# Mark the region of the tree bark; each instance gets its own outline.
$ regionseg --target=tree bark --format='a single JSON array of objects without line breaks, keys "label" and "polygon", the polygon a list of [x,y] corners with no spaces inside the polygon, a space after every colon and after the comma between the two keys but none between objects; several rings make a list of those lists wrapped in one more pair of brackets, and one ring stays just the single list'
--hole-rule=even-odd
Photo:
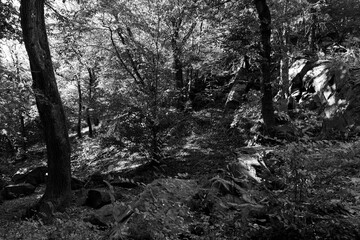
[{"label": "tree bark", "polygon": [[184,97],[184,90],[183,69],[183,65],[181,60],[182,52],[181,54],[180,38],[179,33],[180,29],[181,21],[180,19],[173,19],[171,23],[172,23],[173,32],[172,33],[171,43],[173,55],[173,64],[174,78],[177,90],[178,90],[180,95],[179,94],[178,108],[182,108],[185,100]]},{"label": "tree bark", "polygon": [[[287,19],[282,25],[283,28],[281,33],[281,37],[282,47],[280,65],[280,75],[281,95],[282,99],[288,99],[289,95],[289,46],[288,42],[289,38],[289,22]],[[288,13],[287,14],[289,4],[289,0],[286,0],[285,3],[284,12],[285,17]]]},{"label": "tree bark", "polygon": [[308,47],[309,52],[313,54],[316,52],[316,46],[315,42],[316,38],[316,26],[318,21],[317,16],[317,12],[316,8],[312,7],[310,7],[311,21],[309,36],[308,41],[309,44]]},{"label": "tree bark", "polygon": [[44,4],[45,0],[21,0],[20,16],[24,42],[29,58],[37,107],[44,130],[46,147],[47,147],[48,169],[48,175],[45,192],[40,202],[40,208],[51,203],[55,210],[62,210],[70,204],[71,196],[71,176],[70,153],[70,145],[66,123],[66,119],[63,107],[58,90],[54,73],[46,30],[44,12]]},{"label": "tree bark", "polygon": [[[19,106],[19,110],[18,111],[20,123],[21,143],[22,151],[25,153],[27,150],[27,133],[25,127],[25,120],[22,106]],[[21,89],[19,89],[18,84],[22,83],[21,82],[20,67],[19,58],[17,53],[15,53],[15,57],[13,59],[15,65],[16,71],[16,80],[15,82],[15,78],[13,82],[14,88],[15,89],[17,89],[17,97],[21,100],[23,95]]]},{"label": "tree bark", "polygon": [[81,76],[77,76],[77,81],[78,99],[78,115],[77,130],[77,134],[78,138],[82,138],[82,128],[81,124],[82,120],[82,94],[80,81],[79,77]]},{"label": "tree bark", "polygon": [[93,102],[94,88],[96,80],[95,72],[94,68],[90,68],[89,66],[88,70],[89,76],[89,99],[88,106],[86,109],[86,118],[89,130],[89,137],[92,138],[93,136],[93,132],[91,116],[91,110],[93,106]]},{"label": "tree bark", "polygon": [[271,52],[271,46],[270,42],[271,32],[271,18],[270,11],[266,2],[266,0],[254,0],[260,22],[261,46],[261,59],[262,81],[261,87],[262,89],[262,116],[264,121],[265,127],[268,130],[272,129],[275,125],[274,109],[273,105],[272,94],[271,71],[270,72]]},{"label": "tree bark", "polygon": [[25,152],[27,151],[27,134],[25,126],[25,121],[22,111],[20,111],[19,113],[20,125],[21,138],[22,136],[21,141],[22,151]]}]

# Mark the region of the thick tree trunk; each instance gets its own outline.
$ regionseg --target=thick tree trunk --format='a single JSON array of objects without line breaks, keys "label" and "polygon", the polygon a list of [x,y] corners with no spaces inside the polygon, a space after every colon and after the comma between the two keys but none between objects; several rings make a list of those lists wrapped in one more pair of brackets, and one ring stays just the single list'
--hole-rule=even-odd
[{"label": "thick tree trunk", "polygon": [[274,127],[275,123],[274,110],[272,96],[272,92],[271,77],[270,66],[271,56],[270,58],[271,50],[270,38],[271,36],[271,18],[270,11],[267,5],[266,0],[254,0],[260,22],[261,44],[261,55],[262,85],[262,115],[266,129],[269,130]]},{"label": "thick tree trunk", "polygon": [[61,210],[69,204],[71,199],[71,176],[70,153],[70,145],[68,135],[68,130],[66,124],[66,119],[58,90],[54,73],[46,31],[44,15],[44,4],[45,0],[21,0],[20,16],[24,42],[28,53],[33,81],[33,87],[40,117],[44,130],[48,161],[48,175],[45,193],[40,202],[40,206],[52,204],[57,210]]}]

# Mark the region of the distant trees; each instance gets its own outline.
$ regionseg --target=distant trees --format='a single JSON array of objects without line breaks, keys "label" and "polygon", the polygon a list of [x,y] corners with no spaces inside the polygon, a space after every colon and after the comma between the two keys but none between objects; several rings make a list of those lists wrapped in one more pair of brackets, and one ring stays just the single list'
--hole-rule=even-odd
[{"label": "distant trees", "polygon": [[[337,1],[297,0],[276,0],[269,2],[271,9],[267,10],[265,1],[246,0],[242,1],[179,1],[111,0],[109,1],[80,1],[45,1],[51,22],[48,26],[54,69],[58,77],[58,82],[66,113],[69,117],[68,123],[82,137],[81,128],[88,125],[90,137],[95,117],[111,118],[115,115],[136,110],[142,118],[154,136],[162,116],[171,106],[183,111],[185,102],[191,106],[202,106],[224,100],[223,96],[229,88],[216,86],[217,76],[225,76],[223,83],[227,84],[240,75],[239,70],[246,59],[247,70],[242,72],[241,80],[259,89],[261,80],[263,86],[262,109],[265,125],[270,126],[274,123],[273,116],[274,106],[271,106],[272,97],[281,89],[280,98],[286,100],[289,96],[289,75],[287,70],[293,58],[300,56],[311,46],[311,51],[325,50],[334,44],[359,45],[359,32],[355,26],[360,21],[357,13],[360,5],[356,0]],[[2,68],[2,86],[21,86],[10,94],[0,93],[1,108],[5,114],[6,122],[16,122],[12,127],[14,133],[20,132],[22,123],[27,124],[30,118],[28,112],[33,103],[19,97],[24,95],[19,93],[28,89],[28,84],[19,84],[16,67],[11,68],[7,66]],[[1,1],[0,15],[2,36],[12,36],[17,33],[16,18],[16,9],[7,1]],[[15,121],[7,103],[22,105],[23,119],[18,111]],[[22,74],[20,65],[20,79],[26,79]],[[207,103],[196,104],[202,100]]]},{"label": "distant trees", "polygon": [[44,130],[48,161],[48,178],[45,193],[41,200],[40,206],[51,202],[55,209],[60,209],[67,206],[70,202],[71,198],[71,177],[70,154],[70,146],[64,111],[58,90],[54,73],[46,30],[44,12],[44,6],[45,0],[22,0],[20,9],[21,23],[24,41],[29,58],[33,82],[33,88],[40,117]]},{"label": "distant trees", "polygon": [[26,64],[24,56],[25,50],[16,40],[3,40],[3,50],[7,57],[5,61],[1,62],[0,71],[0,129],[6,130],[11,140],[25,151],[26,149],[26,144],[28,140],[28,131],[25,126],[27,121],[32,118],[31,107],[34,102],[32,95],[30,79],[30,74],[28,71],[28,65]]},{"label": "distant trees", "polygon": [[0,39],[5,38],[17,38],[20,36],[18,26],[17,20],[18,16],[17,12],[11,1],[7,0],[8,1],[0,1]]}]

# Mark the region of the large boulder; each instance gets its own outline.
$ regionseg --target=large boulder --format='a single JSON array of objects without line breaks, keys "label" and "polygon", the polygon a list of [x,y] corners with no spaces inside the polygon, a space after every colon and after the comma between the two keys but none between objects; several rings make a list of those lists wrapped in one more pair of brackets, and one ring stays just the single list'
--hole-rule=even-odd
[{"label": "large boulder", "polygon": [[5,197],[3,198],[9,200],[14,199],[20,197],[26,196],[31,194],[34,193],[36,187],[28,183],[20,183],[22,184],[9,185],[4,188],[2,192],[2,196]]},{"label": "large boulder", "polygon": [[311,62],[301,59],[294,62],[289,71],[291,82],[291,93],[299,102],[306,102],[313,107],[318,107],[324,119],[323,128],[324,133],[334,130],[344,131],[348,125],[360,125],[360,109],[357,107],[360,100],[360,69],[349,69],[344,62],[333,60],[320,60]]},{"label": "large boulder", "polygon": [[21,171],[19,171],[12,177],[12,181],[16,184],[23,183],[28,183],[34,186],[37,186],[45,183],[47,171],[47,167],[45,166],[38,166],[38,167],[28,170],[29,169],[25,169]]},{"label": "large boulder", "polygon": [[111,199],[112,197],[109,191],[100,189],[92,189],[88,191],[88,197],[87,195],[86,205],[96,209],[100,208],[105,205],[111,203]]},{"label": "large boulder", "polygon": [[237,109],[240,105],[241,102],[243,102],[245,92],[246,88],[246,84],[241,82],[236,82],[232,87],[227,97],[225,104],[225,109],[229,110],[233,110]]}]

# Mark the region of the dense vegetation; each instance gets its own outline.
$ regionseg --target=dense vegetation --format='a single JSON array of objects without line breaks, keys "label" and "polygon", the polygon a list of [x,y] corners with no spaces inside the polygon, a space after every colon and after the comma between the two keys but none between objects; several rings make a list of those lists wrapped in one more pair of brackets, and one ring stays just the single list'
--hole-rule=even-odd
[{"label": "dense vegetation", "polygon": [[113,0],[81,1],[25,0],[19,1],[5,0],[0,2],[0,190],[0,239],[360,239],[360,165],[359,156],[360,113],[358,109],[359,86],[360,2],[356,0],[337,1],[333,0],[249,0],[117,1]]}]

